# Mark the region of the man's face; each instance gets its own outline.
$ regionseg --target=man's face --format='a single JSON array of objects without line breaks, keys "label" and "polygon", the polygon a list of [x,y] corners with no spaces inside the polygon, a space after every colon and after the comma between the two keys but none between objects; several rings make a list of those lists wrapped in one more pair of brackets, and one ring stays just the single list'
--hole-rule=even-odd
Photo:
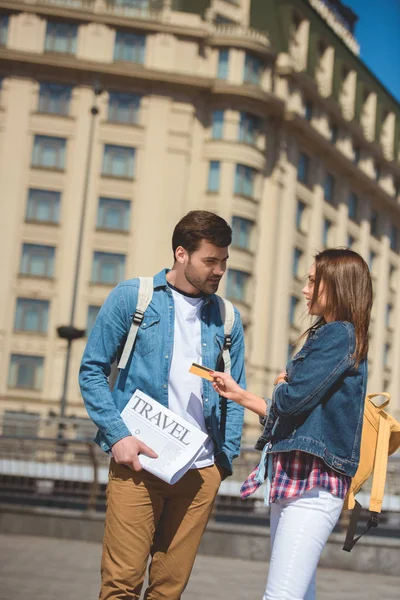
[{"label": "man's face", "polygon": [[196,289],[205,294],[211,294],[216,293],[221,279],[226,270],[228,256],[228,247],[220,248],[204,240],[202,240],[197,250],[190,255],[185,250],[183,263],[184,269],[184,274],[188,282]]}]

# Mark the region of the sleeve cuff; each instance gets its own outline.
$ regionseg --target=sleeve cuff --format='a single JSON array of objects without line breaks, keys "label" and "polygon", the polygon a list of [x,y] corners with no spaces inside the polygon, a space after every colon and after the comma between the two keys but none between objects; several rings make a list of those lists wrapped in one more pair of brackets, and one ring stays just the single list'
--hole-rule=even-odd
[{"label": "sleeve cuff", "polygon": [[266,424],[269,416],[272,405],[272,399],[268,398],[263,398],[266,404],[266,408],[265,413],[264,415],[259,417],[259,421],[262,426],[265,427]]}]

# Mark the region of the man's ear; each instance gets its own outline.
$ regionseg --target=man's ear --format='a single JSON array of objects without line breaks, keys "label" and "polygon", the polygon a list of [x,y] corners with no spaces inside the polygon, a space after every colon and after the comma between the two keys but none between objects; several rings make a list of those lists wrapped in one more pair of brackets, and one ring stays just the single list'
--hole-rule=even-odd
[{"label": "man's ear", "polygon": [[175,259],[177,263],[183,264],[187,261],[188,255],[187,251],[181,246],[178,246],[175,251]]}]

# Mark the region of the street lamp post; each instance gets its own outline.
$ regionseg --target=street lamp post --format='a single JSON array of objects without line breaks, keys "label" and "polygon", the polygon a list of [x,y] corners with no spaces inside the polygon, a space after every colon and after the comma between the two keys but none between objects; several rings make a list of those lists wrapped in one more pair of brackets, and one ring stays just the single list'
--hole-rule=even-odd
[{"label": "street lamp post", "polygon": [[57,332],[59,337],[67,340],[67,346],[62,393],[60,405],[60,422],[58,432],[58,438],[63,438],[64,425],[63,420],[66,414],[68,385],[72,348],[72,342],[77,339],[82,338],[85,334],[85,330],[78,329],[74,326],[79,278],[81,262],[81,253],[83,241],[85,221],[87,207],[91,168],[96,117],[99,111],[97,104],[97,100],[103,91],[101,85],[96,85],[92,88],[94,93],[93,102],[90,110],[91,118],[85,172],[82,207],[79,226],[79,233],[75,264],[72,301],[69,325],[57,327]]}]

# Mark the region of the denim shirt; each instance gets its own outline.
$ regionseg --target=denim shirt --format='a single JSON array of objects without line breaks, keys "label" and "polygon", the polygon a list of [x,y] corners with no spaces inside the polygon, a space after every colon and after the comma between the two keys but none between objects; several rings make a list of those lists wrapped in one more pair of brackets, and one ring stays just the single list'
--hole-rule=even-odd
[{"label": "denim shirt", "polygon": [[256,445],[256,449],[263,450],[268,443],[266,453],[300,450],[322,458],[328,466],[351,477],[355,474],[359,461],[364,405],[367,381],[367,359],[363,360],[356,369],[352,358],[355,348],[355,334],[353,325],[347,322],[337,321],[326,324],[311,334],[302,348],[287,365],[287,381],[276,385],[271,401],[267,399],[267,413],[263,420],[264,430]]},{"label": "denim shirt", "polygon": [[[132,279],[121,283],[109,294],[98,315],[87,342],[80,369],[79,380],[82,394],[89,416],[99,429],[95,440],[104,451],[108,451],[113,444],[130,434],[120,414],[137,388],[168,408],[168,383],[174,340],[174,305],[173,296],[166,280],[167,269],[154,276],[154,287],[152,300],[147,309],[142,323],[138,330],[135,346],[125,369],[120,372],[113,391],[109,390],[108,379],[112,363],[121,352],[136,308],[139,284],[139,279]],[[244,408],[232,401],[227,401],[225,432],[220,431],[220,399],[209,381],[203,380],[203,406],[206,428],[215,445],[215,461],[232,472],[232,460],[239,454]],[[224,341],[224,327],[215,295],[206,296],[202,309],[201,322],[202,364],[215,370],[217,358]],[[231,375],[241,386],[245,387],[243,328],[239,313],[235,308],[235,321],[232,332],[231,363]]]}]

